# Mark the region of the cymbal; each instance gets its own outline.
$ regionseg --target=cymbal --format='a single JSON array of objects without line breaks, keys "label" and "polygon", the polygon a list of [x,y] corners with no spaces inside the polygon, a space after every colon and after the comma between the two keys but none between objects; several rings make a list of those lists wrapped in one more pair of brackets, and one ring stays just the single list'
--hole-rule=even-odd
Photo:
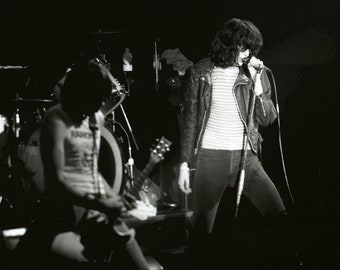
[{"label": "cymbal", "polygon": [[51,103],[55,102],[54,100],[42,99],[30,99],[17,98],[13,99],[0,99],[0,103],[22,104],[39,103]]},{"label": "cymbal", "polygon": [[30,67],[27,65],[24,66],[20,65],[1,65],[0,68],[0,70],[4,69],[5,70],[15,70],[26,69]]},{"label": "cymbal", "polygon": [[128,32],[126,31],[105,31],[100,30],[93,32],[89,33],[89,35],[99,36],[102,35],[108,35],[123,34]]}]

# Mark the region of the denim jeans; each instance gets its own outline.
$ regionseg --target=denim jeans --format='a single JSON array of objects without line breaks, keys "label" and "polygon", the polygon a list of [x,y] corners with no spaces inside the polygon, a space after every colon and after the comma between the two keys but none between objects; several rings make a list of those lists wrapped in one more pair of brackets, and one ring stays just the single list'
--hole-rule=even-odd
[{"label": "denim jeans", "polygon": [[[243,151],[239,150],[233,151],[225,150],[200,149],[197,158],[197,163],[193,187],[193,222],[194,230],[200,233],[206,233],[210,234],[212,231],[220,201],[224,193],[227,188],[237,188],[235,185],[239,177],[241,156]],[[248,150],[245,166],[245,171],[244,186],[240,204],[242,204],[242,198],[246,196],[262,215],[267,215],[273,213],[281,213],[286,211],[284,204],[275,186],[265,171],[258,158],[252,151]]]}]

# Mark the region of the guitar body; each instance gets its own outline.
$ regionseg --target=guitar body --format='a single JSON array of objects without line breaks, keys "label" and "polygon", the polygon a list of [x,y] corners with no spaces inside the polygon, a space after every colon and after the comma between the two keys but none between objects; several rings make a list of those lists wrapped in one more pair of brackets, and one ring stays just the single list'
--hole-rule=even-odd
[{"label": "guitar body", "polygon": [[[161,197],[161,190],[148,176],[151,172],[155,165],[164,159],[164,153],[169,152],[170,150],[170,146],[172,142],[163,137],[157,140],[157,145],[151,150],[150,157],[149,161],[142,171],[135,168],[135,176],[133,181],[127,183],[125,188],[125,192],[126,192],[141,200],[146,204],[156,206],[157,202]],[[133,185],[129,184],[133,182]]]},{"label": "guitar body", "polygon": [[[146,203],[148,202],[149,203],[154,206],[158,205],[157,204],[157,202],[161,197],[161,191],[160,187],[149,178],[146,178],[145,180],[148,184],[141,188],[138,192],[139,198]],[[137,173],[139,173],[141,172],[136,169]]]}]

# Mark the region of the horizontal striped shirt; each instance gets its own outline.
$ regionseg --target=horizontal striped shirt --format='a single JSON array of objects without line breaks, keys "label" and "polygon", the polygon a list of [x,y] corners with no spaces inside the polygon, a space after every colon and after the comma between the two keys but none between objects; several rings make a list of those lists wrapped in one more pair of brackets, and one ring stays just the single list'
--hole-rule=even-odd
[{"label": "horizontal striped shirt", "polygon": [[239,67],[232,67],[224,68],[214,67],[212,74],[212,93],[211,110],[205,131],[202,140],[202,148],[210,149],[233,150],[241,150],[243,146],[244,126],[241,120],[236,99],[233,93],[233,87],[239,72]]}]

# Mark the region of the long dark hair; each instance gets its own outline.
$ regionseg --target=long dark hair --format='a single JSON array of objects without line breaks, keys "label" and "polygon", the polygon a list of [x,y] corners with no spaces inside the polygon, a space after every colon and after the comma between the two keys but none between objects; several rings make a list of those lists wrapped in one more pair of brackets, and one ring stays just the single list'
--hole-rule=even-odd
[{"label": "long dark hair", "polygon": [[72,69],[68,74],[64,84],[61,89],[60,100],[61,104],[65,107],[70,111],[82,111],[84,106],[95,104],[99,104],[105,96],[108,96],[111,90],[111,85],[109,80],[105,79],[99,70],[99,69],[89,64],[89,60],[83,59],[76,63]]},{"label": "long dark hair", "polygon": [[263,44],[263,40],[262,35],[258,28],[250,21],[234,18],[224,23],[222,28],[216,33],[215,37],[212,42],[210,52],[210,56],[212,61],[216,66],[225,68],[234,65],[237,54],[239,50],[239,46],[242,46],[250,50],[249,58],[257,55]]}]

